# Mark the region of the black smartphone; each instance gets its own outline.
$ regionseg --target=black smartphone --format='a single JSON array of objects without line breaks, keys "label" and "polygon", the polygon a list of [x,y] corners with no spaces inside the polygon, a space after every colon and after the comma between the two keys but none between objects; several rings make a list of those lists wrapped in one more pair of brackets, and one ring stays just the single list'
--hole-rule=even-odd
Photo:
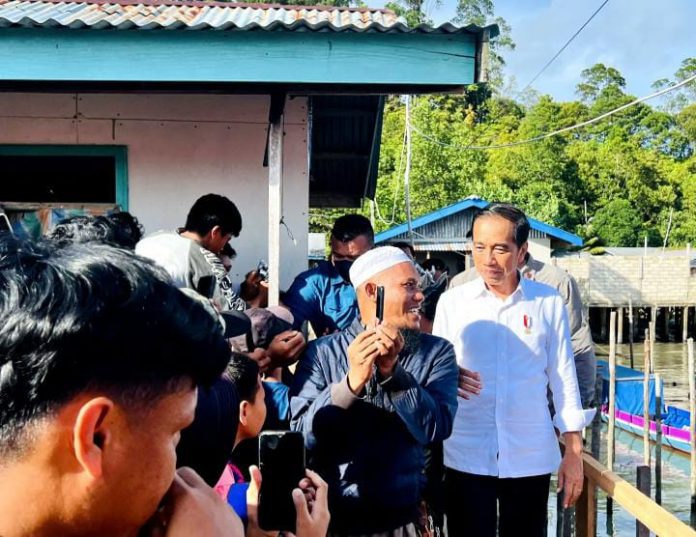
[{"label": "black smartphone", "polygon": [[385,291],[383,286],[377,286],[376,309],[376,317],[379,323],[383,322],[384,312],[384,291]]},{"label": "black smartphone", "polygon": [[259,466],[262,476],[262,482],[259,496],[258,515],[259,525],[263,530],[272,531],[286,531],[295,532],[296,518],[296,513],[291,491],[298,487],[299,482],[305,477],[305,454],[304,439],[302,433],[291,431],[263,431],[259,437]]}]

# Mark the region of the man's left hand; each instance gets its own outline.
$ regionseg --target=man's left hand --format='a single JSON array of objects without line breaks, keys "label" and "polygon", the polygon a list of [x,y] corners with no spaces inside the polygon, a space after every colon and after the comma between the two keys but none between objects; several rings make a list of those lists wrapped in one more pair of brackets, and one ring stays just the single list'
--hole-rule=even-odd
[{"label": "man's left hand", "polygon": [[582,492],[583,488],[582,438],[580,432],[568,432],[563,435],[565,443],[565,452],[558,473],[558,491],[563,490],[564,495],[563,504],[563,508],[569,508],[575,504]]},{"label": "man's left hand", "polygon": [[404,346],[404,341],[400,331],[396,328],[386,323],[382,323],[375,328],[379,339],[378,344],[380,347],[380,354],[375,362],[382,378],[386,378],[391,377],[399,355]]}]

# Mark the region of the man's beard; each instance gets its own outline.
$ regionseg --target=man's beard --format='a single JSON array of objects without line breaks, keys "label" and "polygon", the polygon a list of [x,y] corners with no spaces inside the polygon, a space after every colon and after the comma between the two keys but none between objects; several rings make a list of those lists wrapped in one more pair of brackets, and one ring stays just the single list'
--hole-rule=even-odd
[{"label": "man's beard", "polygon": [[404,352],[410,355],[415,354],[418,349],[419,349],[421,341],[421,333],[419,330],[407,329],[401,329],[400,332],[403,338],[404,342]]}]

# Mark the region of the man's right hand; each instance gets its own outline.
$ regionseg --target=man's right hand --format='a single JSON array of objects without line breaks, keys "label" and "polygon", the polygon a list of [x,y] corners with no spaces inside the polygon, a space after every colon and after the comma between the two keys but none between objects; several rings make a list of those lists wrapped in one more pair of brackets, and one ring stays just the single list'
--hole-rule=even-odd
[{"label": "man's right hand", "polygon": [[147,530],[140,533],[149,537],[189,537],[193,535],[205,535],[209,537],[244,537],[244,530],[242,522],[236,514],[203,480],[196,472],[189,468],[180,468],[175,475],[174,480],[165,498],[162,510],[151,522]]},{"label": "man's right hand", "polygon": [[458,388],[458,396],[469,401],[471,395],[479,395],[483,386],[480,373],[471,371],[461,367],[459,367]]},{"label": "man's right hand", "polygon": [[347,350],[349,370],[348,373],[348,383],[351,390],[356,395],[360,394],[372,376],[374,370],[373,366],[376,360],[380,355],[383,345],[381,344],[379,336],[374,329],[367,329],[356,337],[354,341],[349,345]]},{"label": "man's right hand", "polygon": [[302,332],[293,330],[289,330],[276,335],[268,346],[267,353],[270,358],[272,363],[272,367],[286,366],[295,363],[307,345]]}]

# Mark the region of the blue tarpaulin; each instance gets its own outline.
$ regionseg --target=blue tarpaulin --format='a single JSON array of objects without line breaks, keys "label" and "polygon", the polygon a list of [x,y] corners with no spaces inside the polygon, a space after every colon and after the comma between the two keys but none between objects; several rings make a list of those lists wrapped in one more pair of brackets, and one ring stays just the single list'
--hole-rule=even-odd
[{"label": "blue tarpaulin", "polygon": [[[632,369],[628,367],[616,365],[616,409],[635,415],[643,416],[643,388],[644,376],[643,372]],[[609,370],[608,363],[604,361],[597,361],[597,369],[603,380],[602,400],[602,404],[607,404],[609,395]],[[654,376],[651,373],[649,383],[649,396],[650,416],[654,415],[656,402],[655,393],[655,381]],[[664,414],[664,403],[662,411]]]}]

